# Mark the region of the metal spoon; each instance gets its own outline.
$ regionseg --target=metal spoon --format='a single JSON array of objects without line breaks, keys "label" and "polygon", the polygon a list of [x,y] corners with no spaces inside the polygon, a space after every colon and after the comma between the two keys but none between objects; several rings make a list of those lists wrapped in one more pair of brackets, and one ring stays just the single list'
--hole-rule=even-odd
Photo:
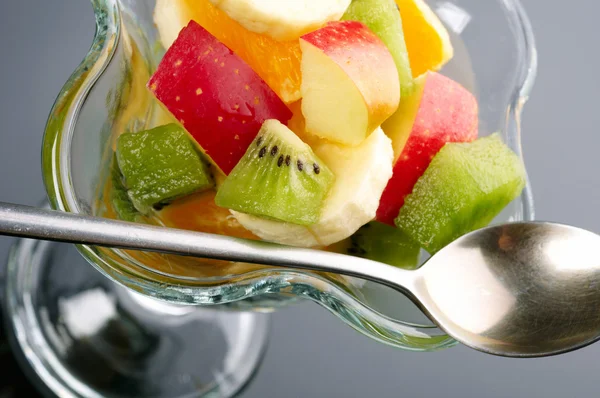
[{"label": "metal spoon", "polygon": [[491,354],[515,357],[532,357],[552,355],[580,348],[600,339],[600,236],[584,230],[564,225],[534,222],[506,224],[482,229],[461,237],[434,255],[417,271],[408,271],[368,260],[330,252],[281,246],[275,244],[131,223],[4,203],[0,203],[0,234],[74,243],[78,243],[272,265],[290,268],[329,272],[362,278],[386,285],[407,295],[442,329],[457,340],[470,347]]}]

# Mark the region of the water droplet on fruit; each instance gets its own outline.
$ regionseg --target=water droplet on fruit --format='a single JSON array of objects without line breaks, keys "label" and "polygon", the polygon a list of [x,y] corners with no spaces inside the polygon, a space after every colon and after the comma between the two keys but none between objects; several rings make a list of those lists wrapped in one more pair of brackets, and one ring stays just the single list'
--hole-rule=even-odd
[{"label": "water droplet on fruit", "polygon": [[263,158],[265,155],[267,151],[267,148],[266,147],[262,147],[260,151],[259,152],[259,158]]},{"label": "water droplet on fruit", "polygon": [[273,146],[273,147],[270,152],[271,156],[275,156],[277,154],[278,150],[278,146],[277,145]]}]

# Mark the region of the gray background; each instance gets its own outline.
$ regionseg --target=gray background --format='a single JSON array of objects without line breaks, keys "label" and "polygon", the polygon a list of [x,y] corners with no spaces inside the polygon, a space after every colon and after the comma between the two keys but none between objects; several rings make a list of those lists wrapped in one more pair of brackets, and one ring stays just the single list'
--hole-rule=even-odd
[{"label": "gray background", "polygon": [[[535,360],[511,360],[487,356],[460,347],[436,353],[421,354],[398,351],[374,342],[358,334],[315,305],[303,304],[279,312],[273,316],[271,341],[267,356],[255,380],[242,397],[301,396],[322,397],[431,397],[439,395],[454,397],[534,397],[598,396],[597,369],[600,362],[600,344],[564,356]],[[600,182],[597,176],[600,114],[598,97],[600,90],[598,41],[599,33],[596,17],[600,4],[591,0],[572,0],[565,2],[542,0],[524,0],[536,33],[541,65],[536,86],[525,112],[523,126],[523,146],[537,204],[537,218],[566,222],[600,232]],[[0,200],[35,205],[44,196],[40,168],[40,143],[47,115],[55,97],[73,69],[87,52],[93,33],[93,17],[88,0],[0,0],[0,135]],[[12,240],[0,237],[0,257],[5,257]]]}]

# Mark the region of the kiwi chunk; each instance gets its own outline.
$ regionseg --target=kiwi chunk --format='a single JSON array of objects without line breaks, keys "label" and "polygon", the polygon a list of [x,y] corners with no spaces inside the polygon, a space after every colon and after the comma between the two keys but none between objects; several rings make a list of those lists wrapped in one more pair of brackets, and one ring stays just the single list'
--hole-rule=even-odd
[{"label": "kiwi chunk", "polygon": [[216,205],[241,212],[276,220],[302,225],[312,225],[319,221],[321,211],[325,199],[334,181],[334,175],[324,163],[313,153],[312,149],[285,126],[276,120],[267,120],[264,124],[245,154],[219,188],[215,199]]},{"label": "kiwi chunk", "polygon": [[426,250],[433,254],[460,236],[487,225],[513,200],[521,194],[526,182],[526,173],[521,159],[503,143],[498,133],[469,143],[447,143],[434,158],[425,172],[417,182],[411,194],[407,196],[395,224]]},{"label": "kiwi chunk", "polygon": [[147,214],[154,208],[160,208],[177,198],[196,192],[211,188],[213,183],[209,172],[199,153],[183,128],[176,124],[169,124],[146,131],[122,134],[117,141],[116,157],[130,199],[136,209],[143,214]]},{"label": "kiwi chunk", "polygon": [[418,265],[418,261],[420,252],[420,246],[409,237],[401,230],[383,223],[373,221],[363,226],[348,239],[343,252],[347,254],[385,263],[394,266],[407,269],[416,269]]},{"label": "kiwi chunk", "polygon": [[112,188],[110,192],[110,201],[119,219],[134,222],[139,215],[139,213],[129,198],[127,191],[123,183],[123,177],[119,169],[116,156],[113,156],[113,160],[111,163],[111,178]]}]

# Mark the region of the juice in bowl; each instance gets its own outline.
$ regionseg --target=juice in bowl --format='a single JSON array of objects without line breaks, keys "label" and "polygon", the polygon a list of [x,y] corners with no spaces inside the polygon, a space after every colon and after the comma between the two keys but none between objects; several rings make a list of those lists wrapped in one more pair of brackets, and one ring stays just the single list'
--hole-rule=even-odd
[{"label": "juice in bowl", "polygon": [[[519,117],[535,76],[535,51],[529,25],[519,2],[494,1],[426,2],[419,0],[356,0],[306,1],[317,8],[287,10],[283,2],[266,13],[263,1],[245,2],[254,6],[240,13],[235,1],[190,0],[128,1],[94,1],[99,28],[93,48],[60,95],[50,118],[44,144],[44,171],[50,202],[57,209],[145,223],[341,252],[411,269],[419,267],[428,256],[462,234],[494,222],[534,218],[521,155]],[[379,341],[408,350],[429,351],[452,346],[455,342],[434,326],[409,300],[389,289],[352,278],[239,263],[82,246],[79,252],[106,276],[136,292],[174,304],[215,305],[217,309],[270,310],[300,298],[310,298],[360,332]]]}]

